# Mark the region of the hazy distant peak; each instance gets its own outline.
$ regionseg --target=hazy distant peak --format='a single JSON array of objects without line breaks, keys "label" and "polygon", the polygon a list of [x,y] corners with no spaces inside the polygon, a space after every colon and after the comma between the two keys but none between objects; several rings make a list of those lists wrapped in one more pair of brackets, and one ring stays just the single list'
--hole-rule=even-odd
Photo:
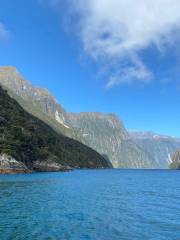
[{"label": "hazy distant peak", "polygon": [[179,139],[180,141],[180,139],[172,136],[169,136],[156,133],[152,131],[143,131],[129,130],[129,134],[130,134],[132,138],[139,139],[158,139],[156,140],[161,139],[177,139],[177,140]]}]

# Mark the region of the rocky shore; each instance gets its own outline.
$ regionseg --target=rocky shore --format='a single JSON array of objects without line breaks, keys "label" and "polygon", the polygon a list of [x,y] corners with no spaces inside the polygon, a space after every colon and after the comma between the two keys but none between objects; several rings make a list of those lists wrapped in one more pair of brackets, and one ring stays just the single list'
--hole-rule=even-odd
[{"label": "rocky shore", "polygon": [[68,171],[72,170],[72,168],[68,166],[63,166],[60,164],[52,162],[40,161],[36,161],[31,168],[31,169],[29,168],[23,163],[16,160],[12,157],[6,154],[1,154],[0,157],[0,174],[14,174],[23,173],[42,172],[53,172]]},{"label": "rocky shore", "polygon": [[33,165],[33,170],[39,172],[56,172],[65,171],[69,171],[73,170],[72,168],[68,166],[64,166],[58,163],[45,161],[36,161]]},{"label": "rocky shore", "polygon": [[16,160],[12,157],[6,154],[1,154],[0,157],[0,173],[3,174],[9,174],[24,173],[28,173],[33,172],[27,168],[25,164]]}]

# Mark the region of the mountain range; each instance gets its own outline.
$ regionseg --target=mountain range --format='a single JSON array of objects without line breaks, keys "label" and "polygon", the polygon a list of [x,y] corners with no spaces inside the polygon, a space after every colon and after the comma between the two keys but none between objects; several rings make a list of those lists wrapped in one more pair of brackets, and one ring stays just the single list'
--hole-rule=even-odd
[{"label": "mountain range", "polygon": [[138,132],[128,132],[123,123],[115,114],[107,114],[95,112],[71,113],[65,110],[52,94],[47,89],[35,87],[21,75],[15,67],[8,66],[4,67],[0,67],[0,84],[7,90],[9,95],[13,98],[28,112],[43,121],[55,130],[54,131],[67,137],[69,137],[86,145],[98,152],[112,163],[113,167],[130,168],[167,168],[171,161],[171,154],[179,148],[180,148],[180,140],[178,139],[163,136],[155,137],[158,134]]},{"label": "mountain range", "polygon": [[129,131],[131,138],[135,142],[146,151],[150,154],[156,163],[158,164],[159,168],[168,168],[172,161],[172,157],[175,152],[179,149],[180,149],[180,138],[171,137],[171,136],[162,135],[152,132],[145,132]]}]

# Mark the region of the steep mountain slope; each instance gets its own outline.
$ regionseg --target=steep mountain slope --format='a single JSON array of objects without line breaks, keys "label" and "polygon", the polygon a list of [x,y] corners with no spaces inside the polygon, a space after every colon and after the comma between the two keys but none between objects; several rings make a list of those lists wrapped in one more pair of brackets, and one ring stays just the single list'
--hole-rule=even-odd
[{"label": "steep mountain slope", "polygon": [[23,108],[35,116],[39,118],[44,121],[58,132],[70,137],[77,138],[76,134],[73,129],[70,125],[68,121],[66,112],[63,108],[51,94],[46,89],[35,87],[28,81],[24,79],[15,67],[11,67],[0,67],[0,83],[8,90],[10,95],[18,101]]},{"label": "steep mountain slope", "polygon": [[143,149],[151,154],[154,159],[161,168],[168,168],[172,160],[171,159],[172,154],[178,149],[180,148],[180,139],[171,137],[169,136],[158,135],[158,134],[151,132],[130,132],[130,135],[133,141],[134,141]]},{"label": "steep mountain slope", "polygon": [[175,152],[172,157],[172,163],[170,165],[171,170],[172,169],[176,169],[180,170],[180,150],[179,150]]},{"label": "steep mountain slope", "polygon": [[[108,167],[109,163],[98,153],[81,143],[57,133],[53,129],[37,118],[28,113],[13,99],[7,94],[7,92],[0,87],[0,155],[6,154],[18,161],[23,163],[30,169],[34,169],[40,171],[44,171],[49,169],[52,170],[60,166],[65,169],[68,167],[79,168],[99,168]],[[12,158],[10,162],[14,161]]]},{"label": "steep mountain slope", "polygon": [[27,111],[45,122],[52,127],[56,131],[81,142],[91,147],[100,153],[104,154],[112,163],[114,167],[139,168],[154,168],[159,167],[150,154],[145,151],[130,139],[128,134],[121,121],[116,116],[92,113],[76,114],[71,114],[65,111],[61,105],[56,100],[47,90],[35,87],[29,82],[23,78],[16,68],[12,67],[0,67],[0,82],[8,91],[11,96],[18,101],[21,106]]},{"label": "steep mountain slope", "polygon": [[112,163],[114,167],[131,168],[154,168],[158,167],[151,157],[136,144],[130,139],[128,133],[124,127],[122,122],[113,114],[108,114],[108,115],[100,113],[83,113],[75,114],[71,113],[69,116],[70,121],[74,128],[75,128],[80,132],[82,137],[81,140],[83,143],[91,147],[100,153],[106,156]]}]

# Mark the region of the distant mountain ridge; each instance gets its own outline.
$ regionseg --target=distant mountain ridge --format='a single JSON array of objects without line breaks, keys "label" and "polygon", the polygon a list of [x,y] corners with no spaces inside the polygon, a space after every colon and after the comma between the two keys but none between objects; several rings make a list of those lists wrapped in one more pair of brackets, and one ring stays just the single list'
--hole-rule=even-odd
[{"label": "distant mountain ridge", "polygon": [[150,131],[135,131],[129,130],[129,132],[132,138],[139,139],[158,139],[156,140],[161,139],[170,139],[180,141],[180,138],[177,138],[173,136],[164,135],[160,134]]},{"label": "distant mountain ridge", "polygon": [[76,114],[67,112],[57,101],[49,91],[45,89],[35,87],[21,75],[15,67],[0,67],[0,83],[8,90],[9,94],[19,102],[24,109],[45,122],[49,125],[56,131],[81,142],[92,148],[103,155],[110,160],[114,167],[131,168],[160,168],[161,161],[156,161],[151,153],[134,139],[130,135],[119,118],[115,114],[92,113],[82,113]]},{"label": "distant mountain ridge", "polygon": [[151,132],[141,131],[143,132],[135,131],[130,131],[129,133],[132,139],[140,146],[146,151],[150,153],[153,158],[160,167],[161,168],[168,168],[172,161],[172,156],[176,151],[176,150],[180,149],[180,138],[176,138],[171,136],[156,134],[158,133]]}]

